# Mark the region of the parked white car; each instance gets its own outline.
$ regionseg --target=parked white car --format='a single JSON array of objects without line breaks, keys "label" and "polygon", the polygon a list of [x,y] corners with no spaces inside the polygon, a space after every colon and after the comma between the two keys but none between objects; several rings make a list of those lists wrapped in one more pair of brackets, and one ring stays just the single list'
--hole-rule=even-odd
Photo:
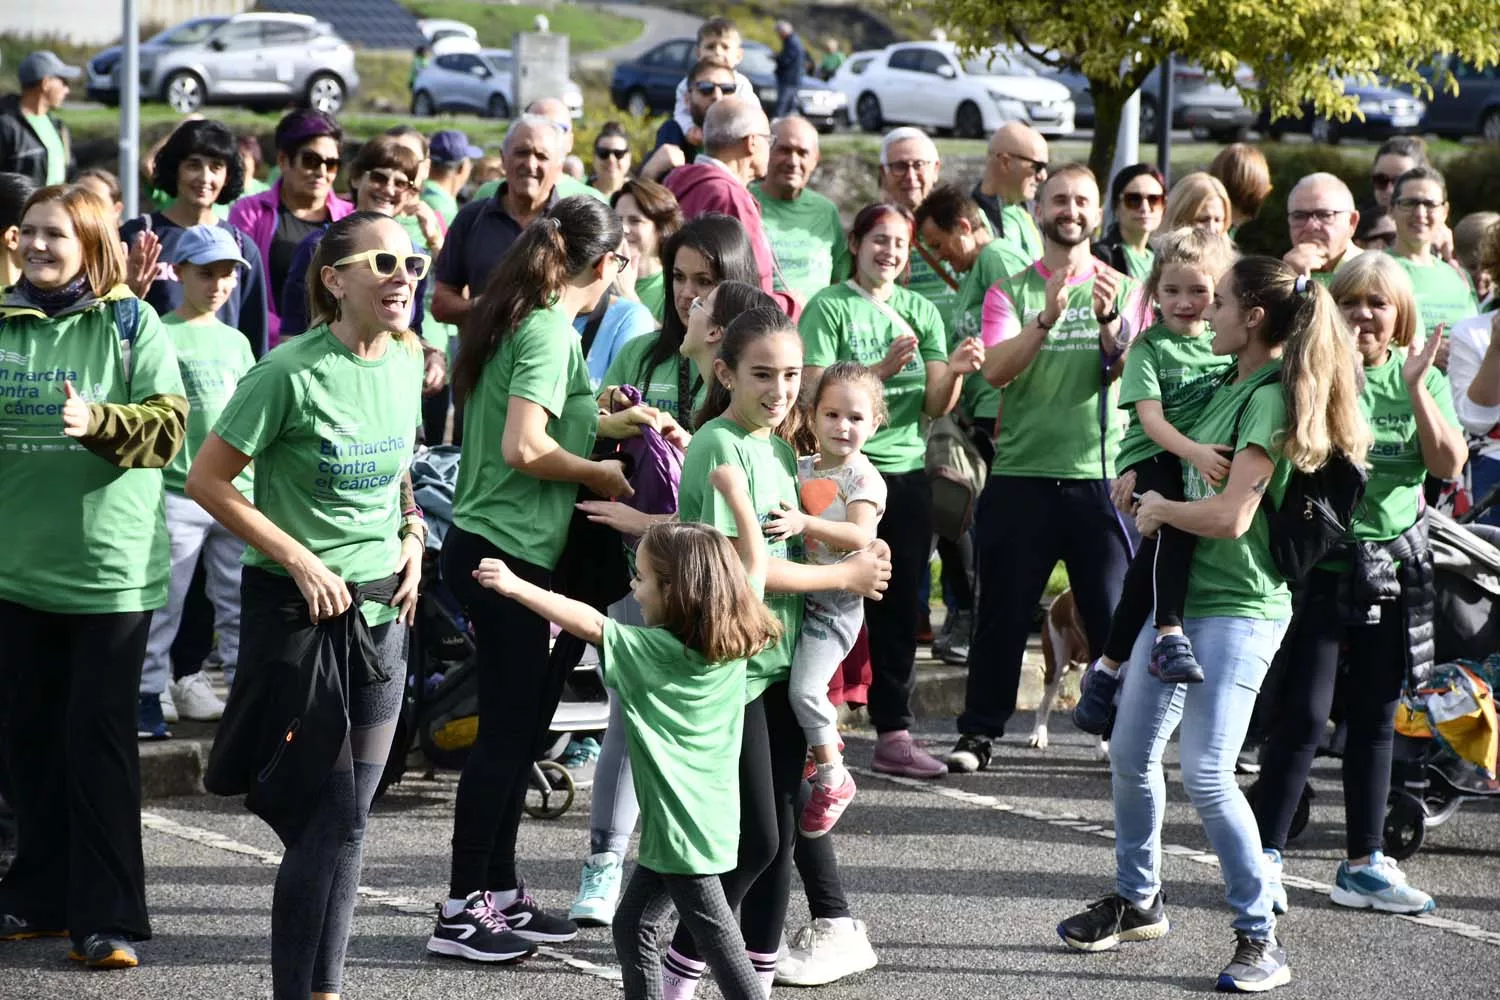
[{"label": "parked white car", "polygon": [[881,132],[894,125],[912,125],[952,131],[960,137],[981,138],[1007,122],[1022,121],[1048,136],[1068,136],[1074,131],[1074,105],[1068,90],[1063,84],[1043,78],[1029,65],[1000,48],[964,60],[950,42],[899,43],[876,53],[862,52],[851,55],[829,83],[847,93],[859,124],[866,132]]},{"label": "parked white car", "polygon": [[[482,49],[472,40],[448,36],[434,43],[434,56],[430,64],[420,71],[412,85],[411,114],[420,117],[428,117],[445,112],[471,113],[499,119],[508,119],[518,112],[513,96],[513,64],[511,51],[507,49]],[[583,98],[581,89],[575,81],[569,79],[560,95],[575,120],[583,116]]]}]

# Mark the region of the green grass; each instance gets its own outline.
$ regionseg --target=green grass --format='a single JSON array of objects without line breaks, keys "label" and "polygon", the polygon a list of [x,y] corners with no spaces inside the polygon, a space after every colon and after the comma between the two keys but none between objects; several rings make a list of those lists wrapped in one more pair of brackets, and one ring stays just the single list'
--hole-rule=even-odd
[{"label": "green grass", "polygon": [[488,3],[477,0],[413,0],[405,5],[417,18],[438,18],[462,21],[476,28],[480,44],[486,47],[510,48],[515,32],[532,30],[537,14],[546,14],[551,32],[569,35],[571,55],[609,48],[632,41],[642,33],[644,26],[638,19],[619,16],[585,4],[555,6],[549,9],[539,6]]}]

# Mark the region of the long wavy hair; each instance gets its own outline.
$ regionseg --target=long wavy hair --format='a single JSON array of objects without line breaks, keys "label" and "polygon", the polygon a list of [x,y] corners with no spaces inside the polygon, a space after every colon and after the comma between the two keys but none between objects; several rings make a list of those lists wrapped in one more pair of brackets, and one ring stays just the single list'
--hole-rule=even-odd
[{"label": "long wavy hair", "polygon": [[732,280],[759,286],[760,274],[751,243],[741,221],[727,215],[710,213],[689,220],[663,244],[660,252],[664,275],[664,304],[661,331],[656,343],[644,362],[643,371],[649,372],[666,360],[678,354],[687,328],[675,309],[676,292],[673,274],[678,252],[685,247],[695,250],[705,258],[719,283]]},{"label": "long wavy hair", "polygon": [[742,563],[729,538],[711,526],[699,523],[667,522],[655,524],[646,531],[637,550],[637,560],[648,560],[662,588],[663,619],[660,625],[712,665],[748,658],[780,639],[781,626],[751,588]]}]

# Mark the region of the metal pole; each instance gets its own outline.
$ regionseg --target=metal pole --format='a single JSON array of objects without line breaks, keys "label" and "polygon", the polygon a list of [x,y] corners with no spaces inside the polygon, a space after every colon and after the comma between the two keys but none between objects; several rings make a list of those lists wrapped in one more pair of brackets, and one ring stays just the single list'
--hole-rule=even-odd
[{"label": "metal pole", "polygon": [[1159,98],[1157,116],[1158,150],[1158,166],[1169,187],[1171,182],[1171,159],[1173,112],[1173,55],[1169,53],[1163,61],[1159,70],[1160,75]]},{"label": "metal pole", "polygon": [[[1139,162],[1139,122],[1140,94],[1138,90],[1130,96],[1122,107],[1117,136],[1116,149],[1109,178],[1100,178],[1100,183],[1107,193],[1109,185],[1122,168]],[[1113,221],[1114,205],[1107,206],[1106,217],[1106,224]]]},{"label": "metal pole", "polygon": [[137,0],[123,0],[123,50],[119,111],[119,177],[126,218],[133,218],[140,214],[139,165],[140,145],[139,112],[140,85],[139,56],[139,28]]}]

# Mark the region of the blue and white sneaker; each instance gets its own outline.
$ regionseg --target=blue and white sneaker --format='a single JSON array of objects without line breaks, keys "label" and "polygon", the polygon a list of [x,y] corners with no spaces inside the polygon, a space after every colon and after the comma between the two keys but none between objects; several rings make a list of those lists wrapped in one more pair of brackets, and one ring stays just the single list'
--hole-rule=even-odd
[{"label": "blue and white sneaker", "polygon": [[1271,898],[1273,914],[1284,915],[1289,911],[1288,895],[1282,881],[1283,867],[1283,858],[1281,852],[1274,849],[1266,848],[1263,855],[1263,869]]},{"label": "blue and white sneaker", "polygon": [[592,788],[598,761],[602,748],[600,743],[591,736],[580,739],[571,739],[563,753],[557,758],[557,762],[567,769],[573,780],[574,787],[578,789]]},{"label": "blue and white sneaker", "polygon": [[1236,931],[1236,946],[1234,956],[1218,977],[1216,988],[1219,992],[1250,993],[1266,992],[1289,983],[1291,977],[1285,949],[1274,939],[1258,939],[1247,936],[1244,932]]},{"label": "blue and white sneaker", "polygon": [[1114,701],[1122,680],[1121,668],[1111,671],[1106,669],[1096,660],[1082,678],[1080,698],[1073,711],[1072,717],[1075,726],[1084,732],[1094,735],[1103,735],[1110,729],[1114,710]]},{"label": "blue and white sneaker", "polygon": [[1372,853],[1369,864],[1360,866],[1351,866],[1347,860],[1341,863],[1330,896],[1334,903],[1347,907],[1408,915],[1432,912],[1437,906],[1431,896],[1408,885],[1406,876],[1390,858],[1378,851]]},{"label": "blue and white sneaker", "polygon": [[611,852],[603,852],[589,856],[583,869],[579,891],[568,914],[569,919],[581,926],[610,927],[620,896],[623,871],[623,859]]}]

